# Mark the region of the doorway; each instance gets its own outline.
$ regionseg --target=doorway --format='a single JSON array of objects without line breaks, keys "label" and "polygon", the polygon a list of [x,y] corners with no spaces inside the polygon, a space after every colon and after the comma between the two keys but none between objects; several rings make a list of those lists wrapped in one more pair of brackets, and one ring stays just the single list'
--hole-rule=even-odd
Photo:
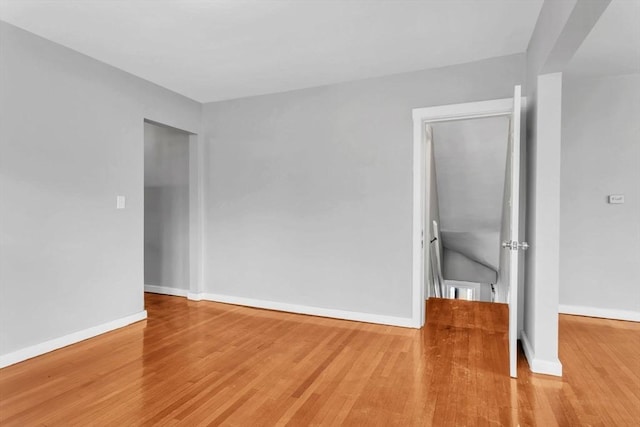
[{"label": "doorway", "polygon": [[[440,123],[501,117],[508,119],[509,126],[506,162],[504,197],[499,236],[499,272],[504,284],[504,297],[509,309],[509,360],[511,377],[517,375],[516,364],[518,329],[518,277],[520,257],[518,251],[527,247],[526,242],[519,242],[520,204],[520,159],[521,107],[522,99],[520,86],[515,86],[513,98],[488,101],[413,109],[414,134],[413,159],[413,321],[418,328],[425,324],[425,300],[428,295],[430,276],[437,277],[429,268],[442,269],[442,265],[431,265],[431,246],[437,242],[436,250],[442,253],[444,249],[436,227],[437,235],[433,236],[433,220],[430,214],[432,207],[430,203],[435,186],[432,181],[434,159],[433,126]],[[473,294],[473,290],[461,288],[459,292],[468,296]],[[460,236],[453,235],[454,240],[458,241]]]},{"label": "doorway", "polygon": [[192,134],[178,129],[145,120],[144,125],[144,291],[148,292],[187,297],[191,286],[190,213],[190,139]]},{"label": "doorway", "polygon": [[507,210],[508,196],[505,192],[507,152],[510,116],[502,116],[445,121],[429,124],[430,130],[426,143],[427,154],[431,159],[427,183],[429,187],[429,197],[426,201],[425,223],[428,230],[430,259],[425,260],[427,273],[425,279],[427,298],[431,296],[489,302],[506,302],[506,287],[501,272],[500,247],[503,215]]}]

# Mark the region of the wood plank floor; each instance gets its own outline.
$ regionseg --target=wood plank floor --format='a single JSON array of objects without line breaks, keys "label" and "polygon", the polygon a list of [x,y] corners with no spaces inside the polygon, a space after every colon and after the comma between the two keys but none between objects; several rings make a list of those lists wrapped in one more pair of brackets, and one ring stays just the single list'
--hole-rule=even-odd
[{"label": "wood plank floor", "polygon": [[428,324],[422,331],[275,312],[207,302],[192,302],[183,298],[146,294],[148,320],[0,370],[0,426],[172,425],[303,426],[311,425],[428,426],[522,425],[561,426],[597,425],[610,426],[638,425],[640,418],[640,324],[561,315],[560,324],[560,356],[566,373],[562,379],[529,373],[525,359],[520,354],[518,381],[508,378],[507,335],[507,310],[505,305],[431,299],[428,305]]}]

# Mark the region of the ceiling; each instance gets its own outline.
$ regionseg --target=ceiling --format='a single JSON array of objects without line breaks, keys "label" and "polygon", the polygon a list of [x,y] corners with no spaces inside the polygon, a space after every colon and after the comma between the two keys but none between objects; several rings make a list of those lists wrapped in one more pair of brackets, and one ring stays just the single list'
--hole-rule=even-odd
[{"label": "ceiling", "polygon": [[496,117],[439,122],[432,124],[433,132],[433,143],[440,218],[442,231],[491,232],[500,234],[502,223],[503,193],[504,189],[510,117]]},{"label": "ceiling", "polygon": [[564,72],[573,75],[590,76],[640,73],[640,0],[613,0],[605,10],[600,18],[573,57]]},{"label": "ceiling", "polygon": [[201,102],[205,102],[278,92],[468,62],[525,51],[542,5],[542,0],[412,0],[209,0],[0,0],[0,19]]}]

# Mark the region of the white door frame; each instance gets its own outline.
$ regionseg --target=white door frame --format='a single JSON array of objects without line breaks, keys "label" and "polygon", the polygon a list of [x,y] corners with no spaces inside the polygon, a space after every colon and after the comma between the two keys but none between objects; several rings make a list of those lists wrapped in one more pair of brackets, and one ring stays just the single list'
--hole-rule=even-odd
[{"label": "white door frame", "polygon": [[425,268],[424,260],[429,256],[428,234],[425,225],[426,219],[425,200],[428,189],[426,185],[425,138],[425,124],[448,121],[501,116],[511,116],[513,109],[513,97],[495,100],[412,109],[414,134],[413,141],[413,237],[412,290],[412,325],[417,328],[423,327],[425,322],[425,288],[424,284]]}]

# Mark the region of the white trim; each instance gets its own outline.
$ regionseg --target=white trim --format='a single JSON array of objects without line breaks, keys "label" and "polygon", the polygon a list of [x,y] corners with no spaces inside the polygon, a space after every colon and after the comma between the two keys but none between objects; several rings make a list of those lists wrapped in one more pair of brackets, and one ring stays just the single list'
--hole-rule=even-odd
[{"label": "white trim", "polygon": [[[424,276],[423,233],[425,219],[423,197],[425,190],[424,174],[425,168],[423,160],[424,155],[425,137],[422,119],[416,117],[416,110],[413,110],[414,119],[413,120],[414,133],[413,156],[413,226],[412,233],[413,237],[412,250],[413,254],[412,269],[412,320],[413,326],[419,328],[424,325],[425,312],[424,289]],[[425,241],[428,241],[428,235],[425,229]]]},{"label": "white trim", "polygon": [[185,289],[176,288],[163,286],[149,285],[144,284],[144,291],[147,292],[159,294],[177,296],[182,297],[186,297],[189,291]]},{"label": "white trim", "polygon": [[559,307],[559,313],[564,314],[584,316],[628,321],[640,322],[640,313],[639,311],[611,309],[583,306],[565,305],[561,304]]},{"label": "white trim", "polygon": [[331,309],[295,304],[286,303],[242,297],[208,293],[196,295],[202,300],[252,307],[293,313],[355,321],[403,327],[416,327],[411,318],[398,317],[359,312]]},{"label": "white trim", "polygon": [[414,121],[420,121],[430,123],[445,121],[462,120],[466,119],[510,115],[513,110],[513,98],[505,98],[501,99],[468,103],[456,104],[452,104],[439,106],[413,109],[412,112]]},{"label": "white trim", "polygon": [[[520,85],[515,85],[509,136],[510,152],[511,158],[507,160],[510,164],[509,172],[510,188],[509,199],[509,233],[507,238],[513,241],[519,242],[519,223],[520,189],[521,173],[520,166],[522,98]],[[508,250],[508,286],[507,299],[509,306],[509,332],[510,374],[512,378],[517,378],[517,349],[518,317],[518,287],[519,271],[521,258],[518,250]],[[505,252],[508,249],[500,249]]]},{"label": "white trim", "polygon": [[187,295],[187,299],[194,301],[199,301],[203,299],[202,295],[204,295],[201,293],[188,291],[186,297]]},{"label": "white trim", "polygon": [[558,358],[552,361],[546,360],[536,359],[535,354],[526,334],[524,330],[521,333],[521,341],[525,355],[531,371],[536,373],[562,377],[562,365]]},{"label": "white trim", "polygon": [[131,324],[147,318],[147,313],[144,309],[143,311],[118,319],[92,327],[66,335],[31,346],[0,356],[0,369],[17,363],[79,342]]}]

